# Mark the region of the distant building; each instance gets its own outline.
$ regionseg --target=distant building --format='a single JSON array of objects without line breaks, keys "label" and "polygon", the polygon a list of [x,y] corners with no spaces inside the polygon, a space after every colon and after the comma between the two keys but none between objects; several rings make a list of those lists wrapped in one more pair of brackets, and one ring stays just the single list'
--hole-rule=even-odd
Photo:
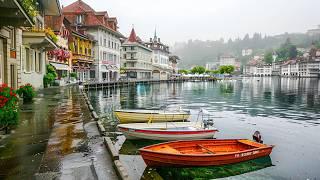
[{"label": "distant building", "polygon": [[240,71],[240,61],[238,61],[234,56],[226,55],[222,55],[224,56],[220,56],[219,59],[219,64],[220,66],[231,65],[235,67],[235,71]]},{"label": "distant building", "polygon": [[311,29],[307,31],[307,34],[311,36],[320,35],[320,25],[317,25],[319,26],[315,29]]},{"label": "distant building", "polygon": [[217,70],[219,67],[219,62],[216,62],[212,63],[207,63],[206,65],[206,69],[209,70]]},{"label": "distant building", "polygon": [[122,66],[125,70],[128,78],[130,79],[143,80],[151,79],[152,77],[152,70],[153,72],[152,61],[153,51],[149,48],[146,45],[136,34],[134,29],[133,27],[130,35],[128,39],[123,43],[121,47],[122,51],[121,56],[121,62]]},{"label": "distant building", "polygon": [[159,79],[164,80],[168,79],[171,74],[171,69],[169,63],[169,54],[170,54],[169,50],[169,46],[163,44],[157,36],[156,32],[155,32],[153,40],[151,37],[150,40],[150,41],[145,44],[149,47],[148,48],[152,49],[153,53],[153,79]]},{"label": "distant building", "polygon": [[242,52],[242,56],[249,56],[253,54],[253,50],[251,49],[243,49]]}]

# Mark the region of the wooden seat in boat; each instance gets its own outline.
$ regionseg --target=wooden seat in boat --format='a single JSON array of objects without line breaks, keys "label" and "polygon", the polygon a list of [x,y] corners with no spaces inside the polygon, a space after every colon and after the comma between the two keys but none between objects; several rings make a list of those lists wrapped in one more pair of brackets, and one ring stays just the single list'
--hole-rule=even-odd
[{"label": "wooden seat in boat", "polygon": [[167,145],[163,145],[165,146],[161,146],[158,150],[159,152],[163,152],[175,154],[181,154],[181,152]]}]

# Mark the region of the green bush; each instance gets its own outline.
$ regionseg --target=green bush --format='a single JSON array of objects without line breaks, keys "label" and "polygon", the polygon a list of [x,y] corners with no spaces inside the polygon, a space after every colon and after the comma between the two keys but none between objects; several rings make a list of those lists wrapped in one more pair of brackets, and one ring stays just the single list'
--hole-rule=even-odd
[{"label": "green bush", "polygon": [[32,101],[36,94],[34,88],[31,84],[27,84],[23,86],[20,86],[18,90],[17,89],[17,93],[22,99],[23,97],[24,102],[32,102]]},{"label": "green bush", "polygon": [[55,70],[53,66],[49,64],[48,66],[47,64],[47,72],[43,79],[44,86],[47,87],[49,86],[47,85],[53,85],[54,82],[57,76],[56,70]]},{"label": "green bush", "polygon": [[18,122],[18,99],[16,95],[16,93],[13,89],[8,87],[6,84],[2,84],[1,86],[0,84],[0,125],[1,129],[4,128],[8,129],[6,128],[9,126],[16,125]]},{"label": "green bush", "polygon": [[73,72],[71,74],[70,72],[70,77],[72,77],[76,79],[77,79],[77,73]]}]

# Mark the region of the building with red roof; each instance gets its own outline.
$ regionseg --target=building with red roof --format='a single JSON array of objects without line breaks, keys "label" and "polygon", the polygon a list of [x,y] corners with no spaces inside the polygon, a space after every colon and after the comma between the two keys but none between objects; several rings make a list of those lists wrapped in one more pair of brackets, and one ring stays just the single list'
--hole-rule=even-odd
[{"label": "building with red roof", "polygon": [[124,37],[118,30],[118,23],[116,17],[109,17],[108,11],[100,11],[98,12],[81,0],[78,0],[73,3],[63,8],[62,11],[66,19],[71,22],[71,26],[77,31],[84,35],[91,35],[96,42],[94,48],[94,62],[90,69],[90,79],[94,79],[98,81],[115,81],[119,79],[120,75],[120,49],[121,43],[120,39]]},{"label": "building with red roof", "polygon": [[148,48],[145,42],[144,42],[137,36],[134,28],[132,28],[130,35],[125,41],[122,45],[121,63],[123,68],[125,69],[127,76],[129,79],[140,80],[144,80],[151,79],[152,77],[152,72],[153,68],[152,63],[152,57],[153,53],[152,49]]}]

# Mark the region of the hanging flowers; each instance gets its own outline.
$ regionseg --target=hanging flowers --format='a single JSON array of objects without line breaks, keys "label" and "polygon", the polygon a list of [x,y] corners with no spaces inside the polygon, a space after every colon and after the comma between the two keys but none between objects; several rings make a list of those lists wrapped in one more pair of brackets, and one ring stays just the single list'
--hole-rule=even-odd
[{"label": "hanging flowers", "polygon": [[55,57],[57,60],[64,61],[70,58],[71,56],[70,57],[70,52],[62,49],[56,49],[48,52],[48,56],[53,59]]}]

